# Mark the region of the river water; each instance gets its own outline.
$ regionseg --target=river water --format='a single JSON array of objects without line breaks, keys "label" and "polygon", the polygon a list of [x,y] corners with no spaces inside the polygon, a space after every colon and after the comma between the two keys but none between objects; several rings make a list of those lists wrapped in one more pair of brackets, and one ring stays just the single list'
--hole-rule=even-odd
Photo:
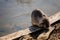
[{"label": "river water", "polygon": [[38,8],[39,9],[40,9],[49,16],[53,14],[55,14],[55,13],[60,11],[60,0],[0,0],[0,36],[3,36],[17,31],[20,30],[26,29],[27,27],[31,26],[31,20],[30,16],[31,18],[31,13],[33,10]]}]

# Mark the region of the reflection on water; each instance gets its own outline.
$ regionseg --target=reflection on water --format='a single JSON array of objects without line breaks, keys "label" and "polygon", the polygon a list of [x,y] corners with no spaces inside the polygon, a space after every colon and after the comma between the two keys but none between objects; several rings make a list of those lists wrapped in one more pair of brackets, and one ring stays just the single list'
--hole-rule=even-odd
[{"label": "reflection on water", "polygon": [[24,29],[30,26],[31,24],[31,20],[30,16],[32,11],[33,10],[37,8],[40,8],[42,10],[49,16],[59,11],[60,11],[60,0],[0,0],[0,36],[4,35],[15,32],[16,31]]}]

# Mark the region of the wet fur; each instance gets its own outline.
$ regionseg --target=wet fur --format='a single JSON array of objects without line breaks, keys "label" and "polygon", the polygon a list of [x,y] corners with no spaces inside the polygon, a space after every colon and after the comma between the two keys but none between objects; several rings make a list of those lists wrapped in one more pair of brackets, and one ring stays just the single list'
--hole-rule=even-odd
[{"label": "wet fur", "polygon": [[47,17],[42,11],[36,9],[32,12],[31,17],[33,27],[35,25],[36,25],[41,28],[48,28],[49,26],[49,21]]}]

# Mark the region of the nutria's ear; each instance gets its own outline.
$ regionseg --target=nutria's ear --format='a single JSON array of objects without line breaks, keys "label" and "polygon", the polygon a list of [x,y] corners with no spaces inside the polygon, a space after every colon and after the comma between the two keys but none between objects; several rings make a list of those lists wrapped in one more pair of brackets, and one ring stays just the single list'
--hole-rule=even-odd
[{"label": "nutria's ear", "polygon": [[36,9],[32,11],[31,17],[32,21],[32,25],[38,25],[38,27],[41,22],[42,24],[42,19],[43,21],[46,17],[47,18],[46,14],[44,14],[44,12],[38,9]]}]

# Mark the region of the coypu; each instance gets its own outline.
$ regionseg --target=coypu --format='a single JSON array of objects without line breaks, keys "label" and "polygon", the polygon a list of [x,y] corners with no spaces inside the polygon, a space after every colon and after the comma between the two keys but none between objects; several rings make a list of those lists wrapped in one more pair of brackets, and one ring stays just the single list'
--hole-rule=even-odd
[{"label": "coypu", "polygon": [[31,18],[32,22],[32,26],[37,26],[41,28],[48,28],[50,26],[49,23],[50,25],[47,15],[42,12],[41,10],[37,9],[36,9],[32,11]]},{"label": "coypu", "polygon": [[[50,34],[54,29],[56,27],[51,27],[47,16],[40,10],[38,9],[34,9],[36,10],[33,10],[31,15],[32,27],[37,27],[42,29],[33,33],[29,33],[31,34],[20,36],[22,37],[18,40],[47,40],[48,39]],[[46,32],[46,30],[47,30],[47,31]]]}]

